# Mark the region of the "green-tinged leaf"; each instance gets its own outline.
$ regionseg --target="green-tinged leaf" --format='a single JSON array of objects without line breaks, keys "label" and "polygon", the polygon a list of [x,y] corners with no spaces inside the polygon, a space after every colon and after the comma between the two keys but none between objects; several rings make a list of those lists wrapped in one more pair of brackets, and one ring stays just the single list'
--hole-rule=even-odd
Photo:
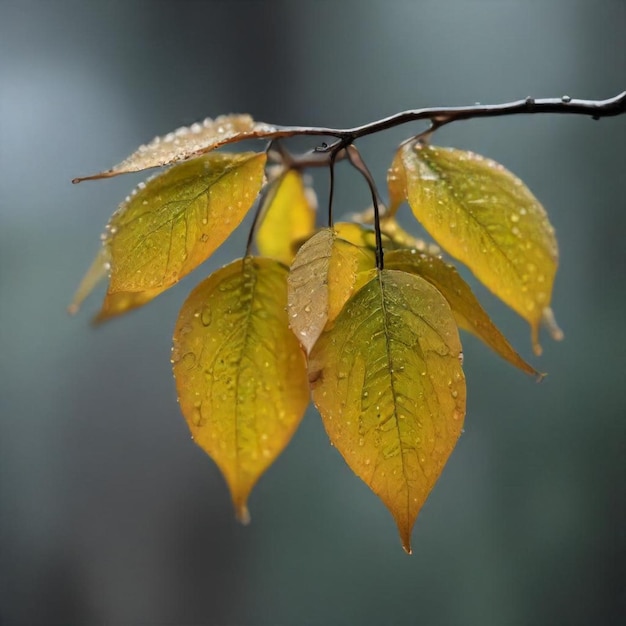
[{"label": "green-tinged leaf", "polygon": [[287,268],[272,259],[247,258],[234,262],[211,275],[194,290],[184,304],[176,324],[172,354],[173,369],[181,408],[195,441],[218,465],[230,489],[237,516],[244,522],[248,519],[246,503],[250,492],[261,475],[287,445],[301,420],[309,400],[305,359],[300,347],[287,322]]},{"label": "green-tinged leaf", "polygon": [[107,238],[103,244],[110,248],[111,266],[109,293],[153,290],[157,293],[166,290],[208,258],[228,237],[239,224],[254,202],[263,182],[266,157],[264,153],[224,154],[215,153],[175,166],[140,186],[112,217],[107,229]]},{"label": "green-tinged leaf", "polygon": [[444,262],[441,258],[413,250],[394,250],[385,254],[385,267],[418,275],[425,279],[439,290],[449,304],[459,327],[477,336],[505,360],[529,374],[539,376],[538,372],[523,359],[512,347],[507,340],[493,323],[478,301],[468,285],[453,266]]},{"label": "green-tinged leaf", "polygon": [[530,323],[534,351],[539,354],[538,330],[545,309],[549,307],[558,258],[557,245],[553,229],[542,206],[522,182],[498,163],[470,152],[430,146],[415,141],[400,148],[390,172],[390,186],[397,200],[401,188],[416,217],[444,249],[468,266],[472,271],[490,290]]},{"label": "green-tinged leaf", "polygon": [[148,145],[143,145],[125,160],[108,170],[89,176],[77,178],[72,182],[105,178],[171,164],[200,156],[221,146],[249,139],[278,137],[282,134],[277,127],[260,122],[256,122],[248,115],[242,114],[222,115],[216,119],[206,118],[202,123],[196,123],[188,127],[182,127],[164,136],[155,138]]},{"label": "green-tinged leaf", "polygon": [[465,381],[460,363],[461,347],[456,324],[449,305],[437,289],[420,277],[403,272],[384,269],[350,298],[332,326],[321,334],[309,357],[309,375],[314,401],[320,412],[329,437],[352,469],[382,499],[396,520],[404,548],[410,553],[410,534],[417,515],[443,468],[460,435],[465,412]]},{"label": "green-tinged leaf", "polygon": [[288,306],[290,326],[308,353],[326,325],[333,322],[352,293],[364,283],[363,277],[367,271],[376,267],[372,252],[358,247],[340,238],[334,230],[327,228],[319,231],[301,246],[291,266],[288,279]]},{"label": "green-tinged leaf", "polygon": [[312,188],[305,187],[301,174],[293,170],[289,170],[274,182],[266,197],[262,210],[263,220],[258,230],[257,237],[257,246],[261,255],[276,259],[288,265],[293,261],[299,243],[311,236],[314,231],[315,221],[316,199]]}]

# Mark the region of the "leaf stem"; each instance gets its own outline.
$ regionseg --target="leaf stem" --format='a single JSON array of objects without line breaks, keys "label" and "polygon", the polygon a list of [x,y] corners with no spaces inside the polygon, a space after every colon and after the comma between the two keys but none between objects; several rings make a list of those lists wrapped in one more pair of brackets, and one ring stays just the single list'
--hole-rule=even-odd
[{"label": "leaf stem", "polygon": [[351,145],[346,148],[348,159],[353,167],[362,174],[367,183],[371,193],[374,213],[374,221],[376,245],[376,265],[379,270],[384,269],[384,256],[382,240],[382,234],[380,222],[380,209],[379,211],[380,198],[372,174],[355,146]]},{"label": "leaf stem", "polygon": [[333,228],[334,221],[333,218],[333,203],[334,199],[335,179],[335,164],[337,152],[332,152],[329,163],[329,188],[328,211],[328,227]]}]

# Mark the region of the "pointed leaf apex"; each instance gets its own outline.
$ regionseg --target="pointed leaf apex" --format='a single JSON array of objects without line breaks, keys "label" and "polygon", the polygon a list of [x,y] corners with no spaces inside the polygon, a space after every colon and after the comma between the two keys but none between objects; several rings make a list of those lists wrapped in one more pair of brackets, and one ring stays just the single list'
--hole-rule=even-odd
[{"label": "pointed leaf apex", "polygon": [[238,522],[245,526],[250,524],[251,518],[246,502],[245,501],[241,503],[235,503],[235,512],[236,518]]},{"label": "pointed leaf apex", "polygon": [[411,540],[411,534],[413,526],[414,521],[405,528],[401,526],[399,522],[397,522],[401,541],[403,549],[407,555],[412,555]]}]

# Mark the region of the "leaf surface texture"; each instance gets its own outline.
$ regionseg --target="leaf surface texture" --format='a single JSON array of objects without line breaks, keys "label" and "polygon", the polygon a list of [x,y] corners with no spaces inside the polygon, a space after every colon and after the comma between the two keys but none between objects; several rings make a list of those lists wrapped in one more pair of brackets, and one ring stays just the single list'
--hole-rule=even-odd
[{"label": "leaf surface texture", "polygon": [[195,441],[218,465],[230,489],[237,516],[243,521],[248,520],[247,501],[250,492],[262,473],[267,469],[288,443],[300,422],[309,400],[305,359],[298,342],[287,324],[286,267],[272,259],[247,258],[234,262],[211,275],[193,291],[183,306],[176,324],[172,354],[173,367],[181,409]]},{"label": "leaf surface texture", "polygon": [[376,273],[375,277],[349,299],[332,327],[324,331],[313,348],[309,360],[309,373],[314,401],[321,414],[328,435],[353,471],[382,499],[395,518],[404,548],[410,552],[410,533],[417,515],[440,474],[461,432],[465,411],[465,382],[460,361],[461,347],[455,320],[445,299],[434,287],[420,277],[403,272],[386,269]]},{"label": "leaf surface texture", "polygon": [[558,251],[553,229],[542,206],[523,183],[500,164],[468,151],[431,146],[414,141],[401,147],[390,170],[388,179],[393,206],[402,197],[407,199],[415,216],[444,249],[468,266],[471,270],[490,290],[530,323],[534,351],[539,354],[538,331],[545,310],[549,308],[553,283],[558,261]]}]

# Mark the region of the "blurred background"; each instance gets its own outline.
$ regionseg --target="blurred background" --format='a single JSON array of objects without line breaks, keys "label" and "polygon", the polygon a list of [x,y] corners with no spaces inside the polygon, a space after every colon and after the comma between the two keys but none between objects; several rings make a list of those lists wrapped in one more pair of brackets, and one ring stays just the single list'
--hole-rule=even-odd
[{"label": "blurred background", "polygon": [[[457,123],[440,131],[435,143],[471,149],[497,160],[520,176],[543,202],[557,231],[562,256],[552,304],[567,339],[558,345],[543,336],[544,356],[532,358],[527,326],[483,289],[475,288],[494,319],[524,356],[550,376],[539,386],[466,335],[464,342],[469,395],[465,432],[416,524],[411,558],[403,554],[392,517],[329,445],[318,415],[311,409],[289,448],[261,480],[250,499],[252,524],[244,529],[234,521],[228,493],[215,465],[192,443],[177,405],[169,361],[171,336],[178,309],[195,282],[243,252],[246,226],[201,269],[145,308],[94,330],[89,323],[104,292],[99,289],[75,319],[65,313],[74,290],[95,254],[107,218],[142,176],[71,185],[71,178],[107,168],[156,135],[219,113],[248,112],[261,121],[289,124],[353,126],[411,107],[503,102],[528,96],[606,98],[626,89],[626,3],[622,0],[523,0],[231,2],[0,0],[0,621],[1,625],[72,624],[425,624],[434,625],[617,624],[626,609],[625,536],[625,249],[626,215],[624,197],[626,117],[601,120],[561,116],[532,116]],[[395,145],[423,127],[416,124],[366,139],[359,145],[382,190]],[[347,212],[364,208],[369,194],[356,174],[340,165],[336,207]],[[316,172],[320,198],[326,198],[327,180]]]}]

